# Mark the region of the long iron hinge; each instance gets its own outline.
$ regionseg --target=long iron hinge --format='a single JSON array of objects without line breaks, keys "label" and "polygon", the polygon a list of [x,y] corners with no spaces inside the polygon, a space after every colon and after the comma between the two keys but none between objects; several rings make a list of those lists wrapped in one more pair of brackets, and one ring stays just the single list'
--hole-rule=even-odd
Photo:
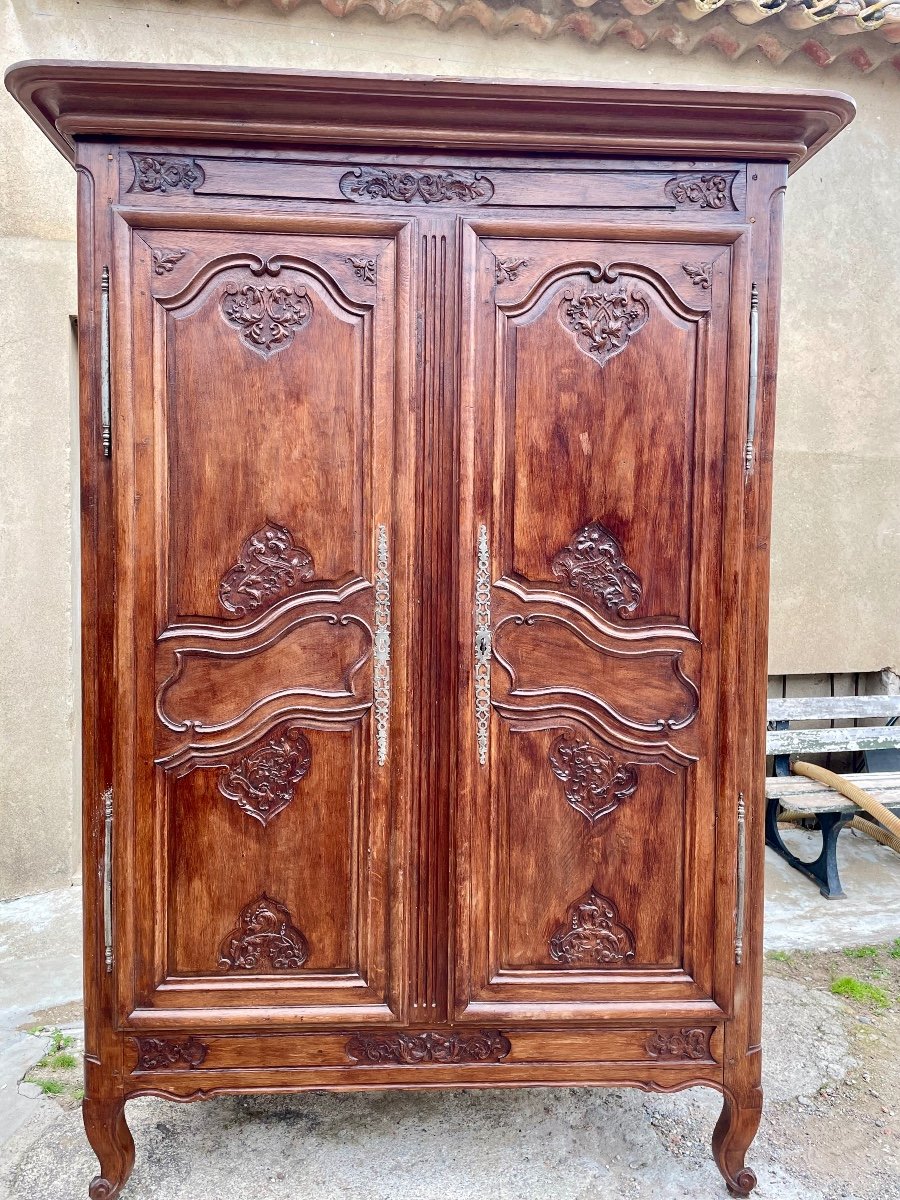
[{"label": "long iron hinge", "polygon": [[107,458],[111,457],[111,411],[110,388],[110,335],[109,292],[110,276],[108,267],[104,266],[102,270],[100,297],[100,334],[101,408],[101,439],[103,456]]},{"label": "long iron hinge", "polygon": [[113,962],[112,897],[113,824],[113,790],[110,786],[103,792],[104,834],[103,869],[103,916],[105,961],[107,973],[112,970]]},{"label": "long iron hinge", "polygon": [[749,476],[754,466],[758,379],[759,339],[759,294],[757,286],[754,282],[751,286],[750,313],[750,351],[747,410],[747,429],[744,458],[745,477]]},{"label": "long iron hinge", "polygon": [[737,890],[734,946],[735,964],[740,965],[743,960],[743,953],[745,914],[746,852],[746,819],[744,793],[740,792],[738,797],[737,814]]}]

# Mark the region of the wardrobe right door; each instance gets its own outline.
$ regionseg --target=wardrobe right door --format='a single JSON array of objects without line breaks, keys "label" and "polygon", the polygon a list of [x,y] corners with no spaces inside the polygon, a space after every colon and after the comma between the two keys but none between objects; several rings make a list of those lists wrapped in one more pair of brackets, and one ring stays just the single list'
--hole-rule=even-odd
[{"label": "wardrobe right door", "polygon": [[734,956],[737,798],[730,786],[731,626],[736,610],[742,457],[747,407],[749,282],[743,229],[692,222],[683,228],[527,225],[500,219],[464,228],[459,645],[463,676],[455,867],[458,899],[455,960],[456,1017],[462,1021],[581,1020],[637,1013],[722,1020]]}]

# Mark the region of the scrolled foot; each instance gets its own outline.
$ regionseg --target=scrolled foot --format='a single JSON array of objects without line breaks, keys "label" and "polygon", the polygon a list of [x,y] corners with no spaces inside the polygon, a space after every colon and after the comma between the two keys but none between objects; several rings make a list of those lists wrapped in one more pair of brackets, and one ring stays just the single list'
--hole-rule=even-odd
[{"label": "scrolled foot", "polygon": [[135,1151],[133,1139],[124,1116],[124,1098],[105,1100],[85,1098],[82,1105],[82,1113],[87,1137],[99,1161],[101,1173],[91,1180],[88,1190],[90,1200],[116,1200],[130,1175],[134,1164]]},{"label": "scrolled foot", "polygon": [[757,1131],[761,1115],[762,1094],[760,1088],[752,1088],[747,1096],[738,1098],[728,1092],[724,1094],[722,1110],[714,1131],[712,1145],[715,1161],[725,1181],[731,1196],[747,1198],[758,1183],[754,1172],[744,1165],[745,1155]]}]

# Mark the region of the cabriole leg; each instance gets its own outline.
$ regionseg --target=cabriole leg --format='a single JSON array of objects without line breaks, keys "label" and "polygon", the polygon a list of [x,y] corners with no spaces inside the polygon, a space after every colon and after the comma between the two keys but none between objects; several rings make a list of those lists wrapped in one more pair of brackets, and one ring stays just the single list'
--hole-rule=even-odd
[{"label": "cabriole leg", "polygon": [[712,1145],[714,1158],[732,1196],[747,1197],[758,1182],[754,1172],[744,1165],[745,1155],[756,1134],[760,1122],[762,1103],[762,1090],[757,1087],[752,1089],[744,1096],[736,1096],[729,1092],[724,1093],[722,1110],[714,1131]]},{"label": "cabriole leg", "polygon": [[100,1100],[85,1097],[82,1106],[83,1118],[87,1137],[99,1161],[100,1173],[91,1180],[89,1187],[90,1200],[112,1200],[120,1194],[132,1171],[135,1155],[134,1143],[124,1115],[125,1097]]}]

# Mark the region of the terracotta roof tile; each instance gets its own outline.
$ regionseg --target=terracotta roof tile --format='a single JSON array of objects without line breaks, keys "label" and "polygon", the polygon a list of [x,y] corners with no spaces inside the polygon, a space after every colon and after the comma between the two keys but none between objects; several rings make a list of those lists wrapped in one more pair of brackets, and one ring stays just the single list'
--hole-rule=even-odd
[{"label": "terracotta roof tile", "polygon": [[[733,61],[748,53],[760,53],[776,66],[794,55],[804,56],[824,69],[841,60],[864,74],[886,66],[900,72],[900,0],[741,0],[525,0],[516,4],[500,0],[318,0],[322,7],[338,18],[363,9],[374,11],[383,21],[394,22],[410,15],[422,18],[441,30],[462,22],[474,22],[493,35],[518,28],[541,40],[567,33],[593,44],[617,37],[639,51],[660,41],[687,55],[699,47],[711,46]],[[270,0],[280,11],[292,11],[302,0]],[[230,7],[238,7],[243,0],[221,0]]]}]

